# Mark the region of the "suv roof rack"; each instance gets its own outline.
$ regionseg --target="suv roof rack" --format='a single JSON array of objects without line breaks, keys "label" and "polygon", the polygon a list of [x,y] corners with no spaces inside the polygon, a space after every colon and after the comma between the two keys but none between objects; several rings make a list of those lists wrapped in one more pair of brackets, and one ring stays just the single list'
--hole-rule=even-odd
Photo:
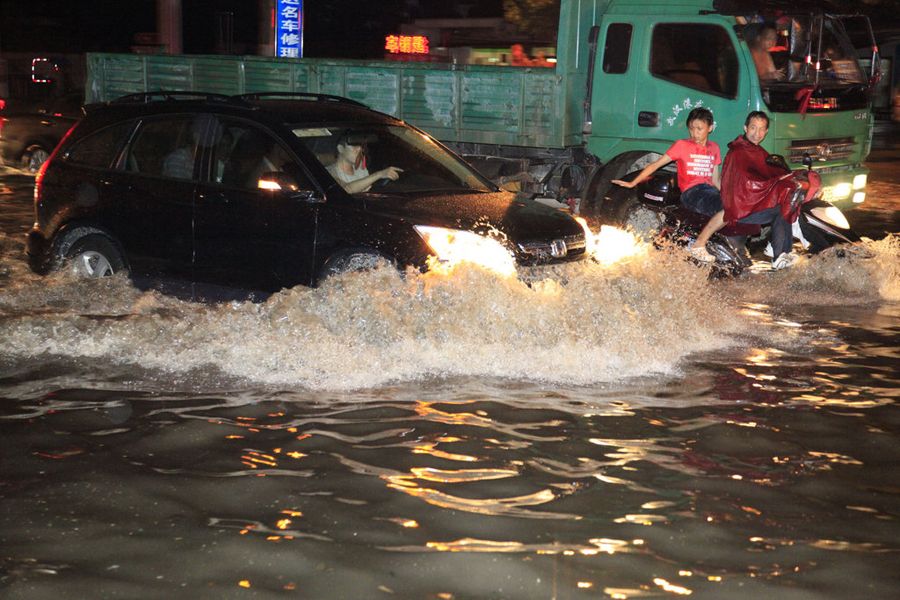
[{"label": "suv roof rack", "polygon": [[328,101],[352,104],[360,107],[369,108],[364,104],[355,100],[335,95],[303,92],[253,92],[232,96],[231,98],[242,100],[262,100],[267,98],[312,100],[325,102]]},{"label": "suv roof rack", "polygon": [[246,102],[239,102],[240,96],[231,96],[223,94],[193,91],[169,90],[152,91],[135,93],[125,95],[110,101],[110,104],[139,103],[150,103],[156,101],[177,101],[182,100],[186,101],[195,100],[199,100],[211,102],[219,102],[231,104],[239,104],[244,107],[248,106]]}]

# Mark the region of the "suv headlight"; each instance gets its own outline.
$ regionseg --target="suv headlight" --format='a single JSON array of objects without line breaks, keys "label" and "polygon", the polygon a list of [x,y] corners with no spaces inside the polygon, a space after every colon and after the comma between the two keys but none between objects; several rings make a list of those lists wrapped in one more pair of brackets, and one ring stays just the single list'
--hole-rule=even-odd
[{"label": "suv headlight", "polygon": [[495,239],[469,231],[422,225],[417,225],[413,227],[430,248],[438,262],[449,268],[461,262],[471,262],[503,275],[512,275],[516,272],[514,256],[505,246]]}]

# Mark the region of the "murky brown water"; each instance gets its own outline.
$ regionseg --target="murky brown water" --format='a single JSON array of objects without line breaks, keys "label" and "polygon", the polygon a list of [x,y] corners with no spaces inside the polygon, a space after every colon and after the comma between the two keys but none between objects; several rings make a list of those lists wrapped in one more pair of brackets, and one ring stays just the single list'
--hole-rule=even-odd
[{"label": "murky brown water", "polygon": [[538,274],[532,286],[470,268],[447,275],[401,276],[389,270],[345,277],[321,288],[288,290],[264,303],[195,304],[135,288],[124,278],[92,282],[31,276],[22,259],[21,237],[4,224],[0,252],[0,598],[633,598],[658,597],[819,599],[895,597],[900,586],[900,414],[897,410],[900,318],[900,238],[889,236],[843,256],[817,256],[788,271],[714,283],[678,256],[653,254],[610,266],[579,266]]}]

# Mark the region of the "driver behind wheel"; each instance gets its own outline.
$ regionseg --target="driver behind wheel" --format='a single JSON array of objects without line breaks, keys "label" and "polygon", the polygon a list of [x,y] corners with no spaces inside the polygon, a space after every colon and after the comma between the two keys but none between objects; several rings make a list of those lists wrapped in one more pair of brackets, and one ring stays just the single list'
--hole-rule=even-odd
[{"label": "driver behind wheel", "polygon": [[384,179],[396,181],[403,170],[392,165],[370,174],[366,166],[366,159],[367,151],[364,138],[347,130],[339,139],[337,143],[337,157],[335,162],[327,167],[328,171],[343,188],[350,194],[368,191],[376,181]]}]

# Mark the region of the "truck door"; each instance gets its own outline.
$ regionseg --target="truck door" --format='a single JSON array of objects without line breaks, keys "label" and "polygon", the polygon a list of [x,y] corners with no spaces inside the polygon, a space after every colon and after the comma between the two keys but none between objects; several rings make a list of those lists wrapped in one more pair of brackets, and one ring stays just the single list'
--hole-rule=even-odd
[{"label": "truck door", "polygon": [[750,109],[749,102],[748,78],[740,74],[747,69],[736,50],[736,39],[733,32],[722,23],[681,21],[675,19],[654,23],[647,19],[642,46],[643,51],[640,80],[636,87],[635,104],[631,119],[636,140],[674,140],[687,137],[685,120],[691,109],[702,106],[712,110],[716,123],[711,139],[718,143],[724,156],[727,143],[740,133],[744,118]]},{"label": "truck door", "polygon": [[[636,64],[633,58],[635,42],[639,41],[632,23],[621,20],[601,22],[593,75],[594,79],[592,89],[592,138],[603,146],[615,146],[620,140],[632,138],[636,124],[636,113],[635,72],[640,69],[640,64]],[[606,154],[601,150],[595,150],[601,157]]]}]

